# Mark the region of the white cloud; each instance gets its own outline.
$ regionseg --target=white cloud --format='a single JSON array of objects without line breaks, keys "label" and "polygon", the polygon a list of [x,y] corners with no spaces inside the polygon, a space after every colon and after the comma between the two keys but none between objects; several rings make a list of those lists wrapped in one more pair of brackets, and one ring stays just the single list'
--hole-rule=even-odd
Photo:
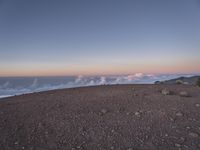
[{"label": "white cloud", "polygon": [[140,78],[144,76],[144,74],[142,73],[137,73],[134,75],[136,78]]},{"label": "white cloud", "polygon": [[100,85],[105,84],[106,84],[106,77],[102,76],[101,78],[100,76],[100,82],[99,83]]},{"label": "white cloud", "polygon": [[82,82],[83,78],[83,77],[84,76],[80,75],[76,78],[75,83],[79,83]]},{"label": "white cloud", "polygon": [[108,84],[120,84],[149,83],[153,83],[158,80],[163,81],[161,80],[166,80],[176,78],[185,75],[173,75],[175,74],[167,75],[159,75],[149,74],[138,73],[134,74],[127,75],[113,76],[88,76],[84,76],[80,75],[75,78],[71,79],[64,83],[55,84],[54,81],[50,81],[50,82],[45,84],[45,83],[40,82],[40,85],[38,79],[38,78],[33,79],[33,82],[28,86],[23,85],[23,83],[17,83],[21,85],[14,86],[12,83],[14,81],[7,81],[2,85],[0,87],[0,97],[1,97],[5,95],[17,95],[25,93],[29,93],[34,92],[51,90],[56,89],[85,86],[97,85]]},{"label": "white cloud", "polygon": [[6,88],[10,86],[10,82],[8,81],[4,83],[2,87],[5,88]]},{"label": "white cloud", "polygon": [[29,86],[32,88],[34,88],[38,86],[39,84],[38,79],[36,77],[33,81],[33,83]]}]

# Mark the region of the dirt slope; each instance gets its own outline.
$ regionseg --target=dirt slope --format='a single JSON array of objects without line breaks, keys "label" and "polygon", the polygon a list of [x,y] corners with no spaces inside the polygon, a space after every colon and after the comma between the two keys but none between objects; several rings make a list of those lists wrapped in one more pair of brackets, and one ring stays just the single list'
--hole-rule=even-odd
[{"label": "dirt slope", "polygon": [[[145,150],[160,150],[195,150],[200,149],[200,88],[188,85],[108,85],[104,86],[90,87],[59,90],[30,94],[1,99],[0,102],[0,150],[74,150],[78,149],[83,150]],[[165,88],[173,91],[174,95],[162,95],[160,91]],[[187,91],[191,96],[189,97],[181,97],[177,94],[181,91]]]}]

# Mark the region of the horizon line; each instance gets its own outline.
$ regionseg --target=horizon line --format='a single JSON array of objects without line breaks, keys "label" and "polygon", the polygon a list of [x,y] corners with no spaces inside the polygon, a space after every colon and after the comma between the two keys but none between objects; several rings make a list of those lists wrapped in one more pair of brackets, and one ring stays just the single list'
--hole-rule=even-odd
[{"label": "horizon line", "polygon": [[[138,73],[130,73],[114,74],[89,74],[91,75],[87,74],[82,74],[66,75],[15,75],[1,76],[0,74],[0,78],[9,77],[7,78],[17,77],[21,78],[22,77],[76,77],[81,76],[85,77],[96,76],[121,76],[132,75],[139,74],[139,73],[139,71]],[[200,75],[200,73],[141,73],[140,74],[146,75],[191,75],[193,76]]]}]

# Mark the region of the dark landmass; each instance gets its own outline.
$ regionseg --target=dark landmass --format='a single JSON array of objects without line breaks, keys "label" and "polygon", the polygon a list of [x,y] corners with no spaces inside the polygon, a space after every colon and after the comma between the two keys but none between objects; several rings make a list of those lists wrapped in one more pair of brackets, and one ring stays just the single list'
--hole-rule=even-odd
[{"label": "dark landmass", "polygon": [[[88,87],[67,89],[21,95],[8,98],[4,98],[0,100],[0,150],[74,150],[78,149],[83,150],[170,150],[200,150],[200,87],[189,85],[106,85],[104,86]],[[179,95],[181,92],[189,93],[190,96]]]},{"label": "dark landmass", "polygon": [[181,81],[183,85],[184,84],[196,85],[197,81],[200,77],[200,76],[193,76],[191,77],[181,77],[174,79],[163,81],[156,81],[155,84],[177,84],[177,81],[180,82],[178,84],[182,84],[180,83]]}]

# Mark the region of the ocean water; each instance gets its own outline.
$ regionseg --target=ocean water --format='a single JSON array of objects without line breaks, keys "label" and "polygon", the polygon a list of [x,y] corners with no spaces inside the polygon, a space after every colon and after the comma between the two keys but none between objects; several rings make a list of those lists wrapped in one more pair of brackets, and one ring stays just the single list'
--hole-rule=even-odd
[{"label": "ocean water", "polygon": [[127,75],[105,76],[81,76],[83,75],[77,76],[55,77],[0,77],[0,98],[6,97],[23,94],[49,90],[75,87],[88,86],[96,85],[111,84],[150,84],[155,82],[156,81],[161,81],[171,79],[182,76],[192,76],[190,75],[179,75],[173,74],[163,75],[165,74],[159,75],[149,74],[135,73],[137,74]]}]

